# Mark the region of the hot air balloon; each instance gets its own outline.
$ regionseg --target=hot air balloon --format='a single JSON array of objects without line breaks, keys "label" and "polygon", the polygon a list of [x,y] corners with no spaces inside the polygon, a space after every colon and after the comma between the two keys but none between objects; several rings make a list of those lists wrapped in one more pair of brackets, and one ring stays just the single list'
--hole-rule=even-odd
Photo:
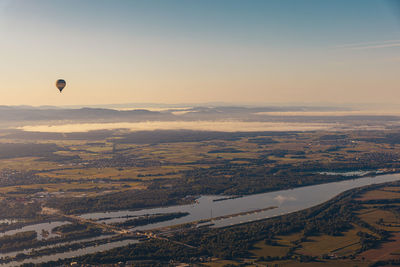
[{"label": "hot air balloon", "polygon": [[66,84],[65,80],[61,79],[58,79],[56,82],[56,86],[59,90],[60,92],[61,93],[64,88],[66,85]]}]

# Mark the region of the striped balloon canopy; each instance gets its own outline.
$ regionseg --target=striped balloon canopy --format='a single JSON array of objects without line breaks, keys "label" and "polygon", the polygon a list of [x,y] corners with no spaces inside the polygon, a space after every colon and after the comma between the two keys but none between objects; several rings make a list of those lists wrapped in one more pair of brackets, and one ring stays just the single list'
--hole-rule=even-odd
[{"label": "striped balloon canopy", "polygon": [[59,90],[60,92],[61,93],[64,88],[66,85],[66,84],[65,80],[61,79],[58,79],[56,82],[56,86]]}]

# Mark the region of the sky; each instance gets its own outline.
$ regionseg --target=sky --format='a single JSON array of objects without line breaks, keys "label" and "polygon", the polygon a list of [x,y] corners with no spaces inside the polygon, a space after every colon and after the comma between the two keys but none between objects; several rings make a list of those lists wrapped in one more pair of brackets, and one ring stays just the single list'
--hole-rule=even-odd
[{"label": "sky", "polygon": [[[83,105],[133,103],[197,103],[214,102],[237,103],[339,103],[381,103],[400,104],[400,0],[149,0],[0,0],[0,105]],[[55,81],[60,78],[65,79],[68,85],[60,95],[55,87]]]}]

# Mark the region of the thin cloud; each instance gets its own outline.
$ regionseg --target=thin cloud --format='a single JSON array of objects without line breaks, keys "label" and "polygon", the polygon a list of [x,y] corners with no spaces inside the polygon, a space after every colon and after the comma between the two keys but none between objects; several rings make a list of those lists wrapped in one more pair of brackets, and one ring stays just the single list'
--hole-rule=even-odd
[{"label": "thin cloud", "polygon": [[335,47],[338,48],[353,50],[357,50],[374,49],[391,48],[396,47],[400,47],[400,40],[385,40],[387,41],[373,42],[368,42],[358,43],[348,44],[337,46]]},{"label": "thin cloud", "polygon": [[400,39],[396,39],[398,40],[388,40],[382,41],[366,42],[354,43],[339,45],[335,47],[339,48],[343,48],[354,47],[365,46],[381,44],[390,43],[396,43],[400,42]]},{"label": "thin cloud", "polygon": [[387,48],[400,47],[400,42],[398,43],[388,44],[384,44],[368,46],[353,47],[349,49],[356,50],[373,49]]}]

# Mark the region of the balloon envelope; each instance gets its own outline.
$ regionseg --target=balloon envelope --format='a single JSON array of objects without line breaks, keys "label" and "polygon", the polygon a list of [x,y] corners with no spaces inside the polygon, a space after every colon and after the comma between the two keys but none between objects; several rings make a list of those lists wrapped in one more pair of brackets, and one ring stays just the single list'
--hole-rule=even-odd
[{"label": "balloon envelope", "polygon": [[59,90],[61,92],[64,88],[66,85],[66,84],[65,80],[61,79],[60,79],[56,81],[56,86]]}]

